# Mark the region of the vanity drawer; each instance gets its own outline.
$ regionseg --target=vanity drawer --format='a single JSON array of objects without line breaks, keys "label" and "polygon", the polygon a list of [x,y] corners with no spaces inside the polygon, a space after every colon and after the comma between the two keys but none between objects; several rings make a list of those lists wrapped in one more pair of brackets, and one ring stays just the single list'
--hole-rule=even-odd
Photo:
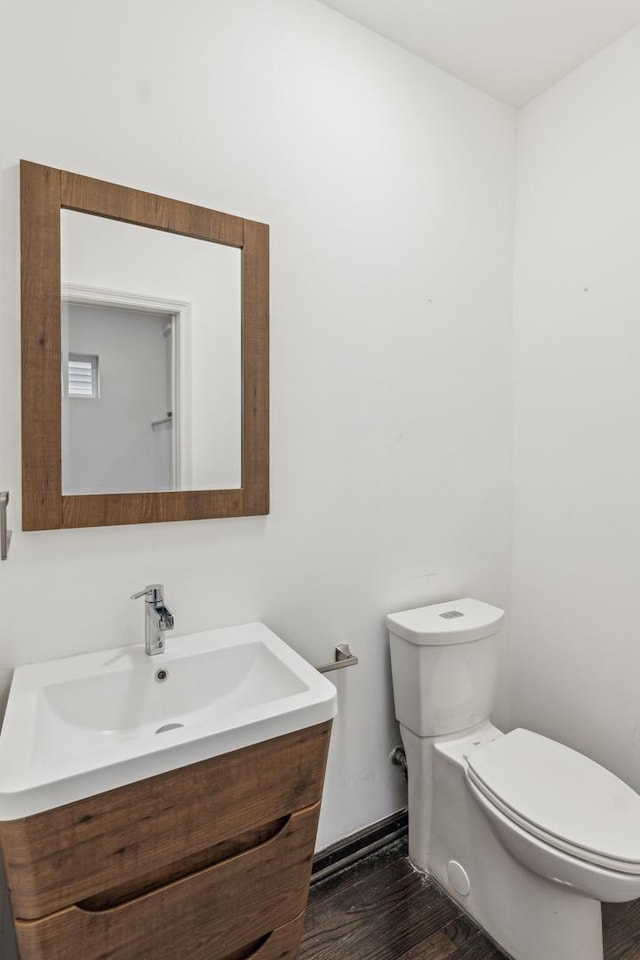
[{"label": "vanity drawer", "polygon": [[[115,907],[93,910],[74,905],[43,919],[15,922],[21,960],[68,960],[71,956],[89,960],[234,960],[246,957],[264,960],[286,957],[298,932],[308,893],[308,883],[320,803],[290,816],[276,835],[259,846]],[[289,925],[289,931],[279,929]]]},{"label": "vanity drawer", "polygon": [[260,939],[257,944],[252,944],[222,958],[222,960],[297,960],[303,932],[305,914],[304,910],[295,920],[278,928],[266,936]]},{"label": "vanity drawer", "polygon": [[[0,824],[0,836],[14,916],[26,920],[42,917],[115,887],[130,884],[134,889],[138,879],[172,874],[171,865],[184,863],[217,845],[226,845],[222,855],[226,857],[248,846],[241,835],[320,801],[331,726],[331,721],[126,786],[34,816]],[[239,837],[237,849],[229,842]]]}]

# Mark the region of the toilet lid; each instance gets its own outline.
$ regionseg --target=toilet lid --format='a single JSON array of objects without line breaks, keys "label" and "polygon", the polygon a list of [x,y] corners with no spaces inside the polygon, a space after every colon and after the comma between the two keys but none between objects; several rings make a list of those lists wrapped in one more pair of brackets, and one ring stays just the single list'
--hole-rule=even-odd
[{"label": "toilet lid", "polygon": [[627,872],[640,872],[640,796],[612,773],[574,750],[528,730],[517,729],[474,751],[467,756],[468,771],[474,784],[511,819],[552,845],[597,863]]}]

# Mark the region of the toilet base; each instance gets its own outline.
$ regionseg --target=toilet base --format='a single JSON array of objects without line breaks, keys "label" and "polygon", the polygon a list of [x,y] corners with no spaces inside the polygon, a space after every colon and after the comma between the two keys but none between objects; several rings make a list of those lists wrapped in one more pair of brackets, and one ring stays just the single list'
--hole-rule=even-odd
[{"label": "toilet base", "polygon": [[472,919],[476,921],[500,947],[515,960],[565,960],[574,956],[584,960],[603,960],[601,905],[599,901],[581,895],[572,888],[555,883],[527,870],[506,851],[494,833],[487,818],[472,797],[465,780],[462,756],[474,744],[491,740],[502,734],[488,723],[467,734],[454,737],[419,738],[401,726],[409,773],[409,858],[417,869],[432,876]]}]

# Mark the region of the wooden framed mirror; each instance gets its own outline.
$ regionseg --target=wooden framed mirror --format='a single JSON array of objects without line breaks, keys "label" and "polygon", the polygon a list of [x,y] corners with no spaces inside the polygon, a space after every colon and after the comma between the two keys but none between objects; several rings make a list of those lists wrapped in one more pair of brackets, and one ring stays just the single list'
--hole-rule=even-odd
[{"label": "wooden framed mirror", "polygon": [[[269,483],[269,228],[264,224],[35,163],[21,161],[21,267],[23,530],[34,530],[261,515],[268,513]],[[75,397],[98,398],[98,352],[75,348],[66,343],[70,322],[62,308],[84,304],[95,310],[134,308],[134,314],[117,314],[118,325],[131,337],[138,313],[148,327],[155,308],[164,339],[177,343],[178,320],[187,330],[181,342],[182,374],[169,372],[171,399],[157,401],[159,416],[153,420],[147,411],[143,442],[135,449],[119,435],[132,418],[126,412],[110,431],[122,442],[114,457],[121,463],[156,461],[159,444],[181,454],[158,483],[134,474],[106,482],[102,474],[96,481],[71,479],[63,456],[68,454],[66,409],[76,407],[85,419],[90,404]],[[236,349],[232,360],[218,343],[213,349],[214,359],[204,359],[200,344],[217,328],[217,316],[202,307],[192,357],[193,369],[185,361],[191,320],[189,296],[158,298],[148,279],[141,281],[142,291],[114,292],[112,281],[82,288],[61,273],[64,259],[60,228],[67,217],[82,222],[76,248],[98,268],[119,249],[129,271],[132,267],[128,244],[144,237],[185,245],[177,257],[174,248],[166,256],[171,269],[162,268],[162,253],[143,254],[145,263],[157,261],[164,277],[169,273],[178,287],[189,271],[204,288],[218,268],[198,267],[199,258],[223,249],[225,261],[237,257],[237,315]],[[236,454],[237,472],[221,471],[194,490],[203,475],[200,463],[210,456],[216,417]],[[164,362],[144,346],[134,363],[147,402],[151,383],[163,378]],[[226,367],[235,370],[237,402],[197,390],[191,381],[222,383]],[[74,433],[73,448],[88,462],[97,462],[107,444],[97,425],[90,427],[91,445]],[[103,360],[105,383],[122,395],[122,363]],[[185,439],[197,419],[199,443],[198,457]],[[95,248],[85,239],[99,228],[106,236]],[[165,432],[154,447],[146,431],[161,429]],[[181,444],[175,441],[181,423],[184,427]],[[185,410],[191,404],[195,410],[190,421]],[[79,370],[79,388],[70,371]],[[179,414],[169,406],[182,402]],[[97,380],[87,387],[82,378]]]}]

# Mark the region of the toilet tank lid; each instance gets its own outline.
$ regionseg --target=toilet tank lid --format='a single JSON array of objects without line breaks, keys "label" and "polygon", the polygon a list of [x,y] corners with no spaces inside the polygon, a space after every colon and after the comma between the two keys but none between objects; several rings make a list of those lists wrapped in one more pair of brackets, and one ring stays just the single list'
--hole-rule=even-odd
[{"label": "toilet tank lid", "polygon": [[442,645],[464,643],[485,638],[497,632],[505,611],[479,600],[465,598],[457,600],[415,608],[387,615],[385,621],[388,631],[416,645]]}]

